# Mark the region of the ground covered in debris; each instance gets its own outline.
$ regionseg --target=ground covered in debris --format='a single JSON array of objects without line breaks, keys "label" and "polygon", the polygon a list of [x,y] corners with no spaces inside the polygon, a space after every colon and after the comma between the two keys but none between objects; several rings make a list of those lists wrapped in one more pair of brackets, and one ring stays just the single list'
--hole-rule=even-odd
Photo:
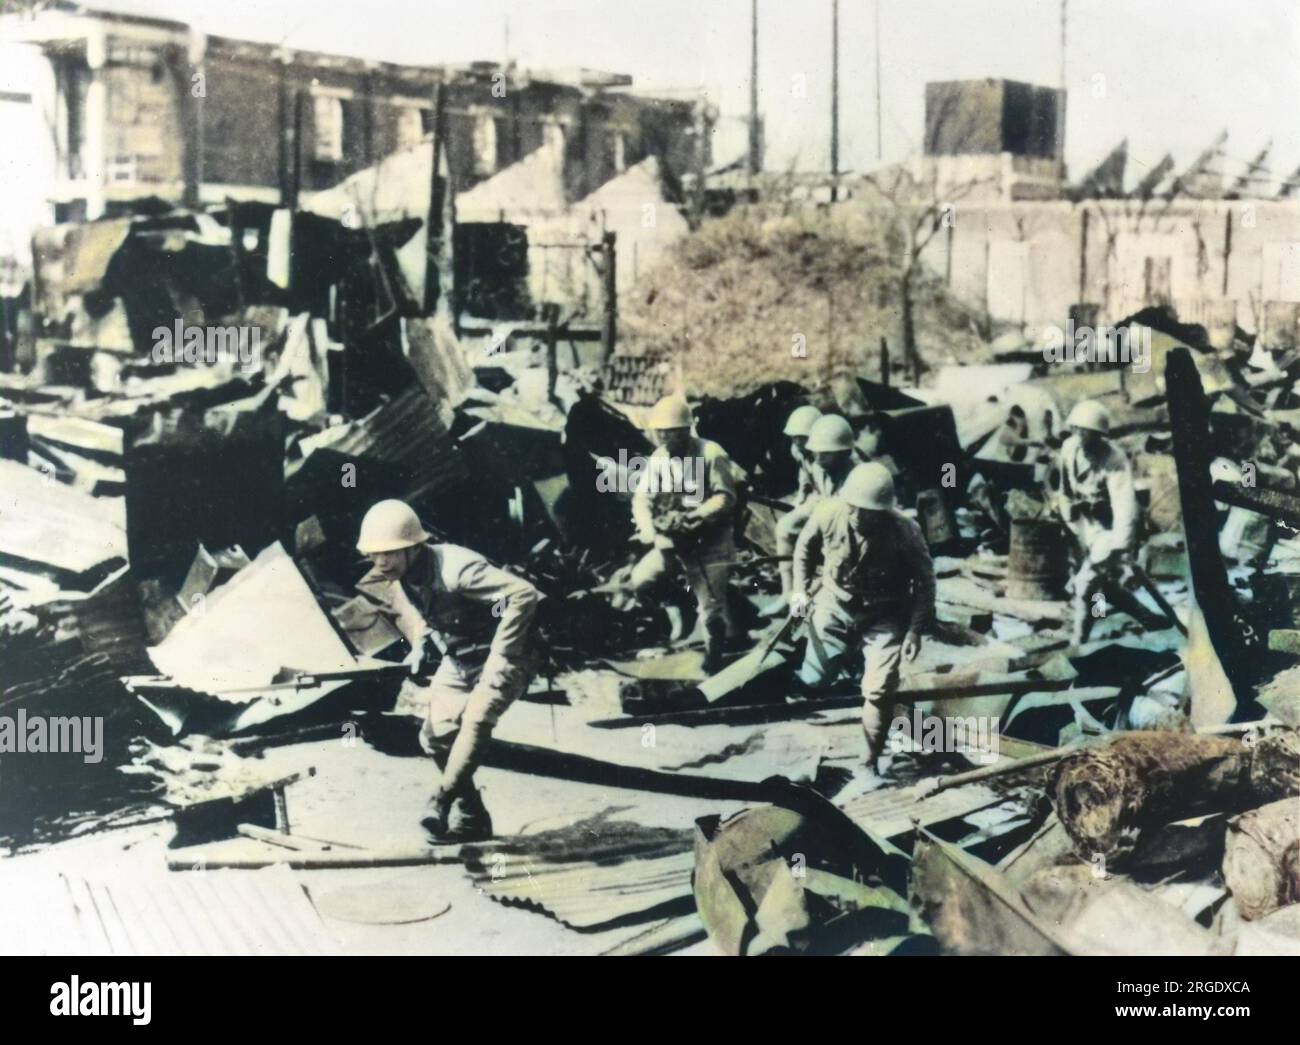
[{"label": "ground covered in debris", "polygon": [[[705,674],[701,626],[688,590],[638,598],[624,583],[634,557],[627,493],[598,483],[650,447],[640,424],[648,385],[672,378],[618,356],[593,369],[555,323],[475,336],[421,307],[394,259],[410,223],[358,231],[317,217],[294,225],[294,250],[315,266],[284,288],[267,277],[272,208],[243,205],[222,213],[137,215],[75,235],[60,303],[85,320],[117,316],[125,350],[87,352],[53,336],[30,373],[0,375],[0,845],[0,936],[33,953],[209,953],[350,951],[432,953],[1293,953],[1300,949],[1297,700],[1297,358],[1266,355],[1246,335],[1220,350],[1160,309],[1130,318],[1157,346],[1149,375],[1101,366],[1060,374],[1032,352],[998,354],[970,333],[972,365],[940,366],[966,343],[964,320],[930,290],[918,297],[920,345],[934,373],[900,389],[859,355],[889,308],[890,243],[818,216],[737,213],[692,236],[629,317],[628,347],[673,354],[690,383],[699,434],[725,446],[743,471],[747,503],[728,597],[741,628],[721,671]],[[793,683],[805,635],[764,615],[779,589],[773,526],[795,482],[783,419],[804,401],[844,413],[861,447],[889,467],[935,558],[938,624],[901,678],[884,787],[865,789],[857,663],[816,691]],[[437,773],[416,740],[427,696],[400,665],[408,650],[393,626],[358,595],[357,523],[384,497],[405,498],[440,538],[472,547],[530,580],[545,596],[536,624],[547,663],[498,725],[480,776],[497,831],[491,842],[429,848],[418,819]],[[1071,641],[1068,537],[1049,509],[1064,418],[1085,397],[1107,404],[1116,441],[1133,458],[1143,513],[1137,619],[1099,603],[1085,643]],[[180,301],[259,333],[250,363],[157,362],[130,338]],[[836,335],[811,377],[783,334],[770,358],[753,345],[800,324]]]}]

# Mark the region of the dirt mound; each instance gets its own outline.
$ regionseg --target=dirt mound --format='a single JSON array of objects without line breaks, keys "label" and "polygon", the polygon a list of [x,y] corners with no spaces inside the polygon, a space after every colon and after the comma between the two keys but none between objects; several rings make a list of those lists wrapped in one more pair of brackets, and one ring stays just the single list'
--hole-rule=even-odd
[{"label": "dirt mound", "polygon": [[[739,208],[721,219],[710,221],[677,244],[668,261],[646,275],[621,304],[620,354],[666,354],[680,363],[690,395],[739,396],[769,382],[790,380],[820,391],[842,373],[879,378],[880,338],[887,337],[895,366],[901,365],[900,284],[903,251],[890,214],[842,208],[785,214],[759,206]],[[974,314],[948,297],[939,280],[924,272],[915,277],[916,335],[921,359],[931,366],[950,361],[976,362],[988,357],[988,348],[976,331]]]}]

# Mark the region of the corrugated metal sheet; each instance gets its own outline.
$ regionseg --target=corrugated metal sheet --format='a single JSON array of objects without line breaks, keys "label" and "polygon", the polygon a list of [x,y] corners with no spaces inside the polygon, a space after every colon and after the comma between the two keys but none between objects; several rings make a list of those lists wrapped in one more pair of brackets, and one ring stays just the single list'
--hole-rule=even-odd
[{"label": "corrugated metal sheet", "polygon": [[901,789],[889,788],[869,793],[844,804],[844,812],[856,823],[879,837],[887,838],[912,830],[914,820],[924,826],[963,816],[1001,801],[1001,797],[983,784],[968,784],[918,799],[919,788],[915,786]]},{"label": "corrugated metal sheet", "polygon": [[448,435],[429,396],[421,389],[413,387],[351,426],[330,448],[346,455],[363,458],[373,457],[402,472],[415,489],[427,487],[436,488],[466,477],[459,455],[450,452]]},{"label": "corrugated metal sheet", "polygon": [[691,879],[695,859],[692,851],[671,856],[625,862],[608,867],[589,862],[562,865],[540,864],[525,857],[498,854],[489,860],[486,871],[474,877],[476,884],[497,902],[543,911],[574,930],[589,931],[663,914],[674,908],[692,909]]},{"label": "corrugated metal sheet", "polygon": [[5,903],[0,906],[0,935],[7,953],[29,955],[308,955],[337,953],[338,947],[290,869],[280,866],[260,871],[201,871],[93,879],[63,873],[40,877],[20,874],[16,864],[4,880]]}]

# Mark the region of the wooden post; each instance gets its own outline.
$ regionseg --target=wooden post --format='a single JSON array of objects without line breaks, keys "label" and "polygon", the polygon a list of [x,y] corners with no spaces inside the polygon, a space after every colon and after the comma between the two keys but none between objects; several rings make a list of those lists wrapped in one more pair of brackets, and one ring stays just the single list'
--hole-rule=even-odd
[{"label": "wooden post", "polygon": [[1085,204],[1081,214],[1080,249],[1079,303],[1091,300],[1087,293],[1087,255],[1090,212]]},{"label": "wooden post", "polygon": [[1223,250],[1224,266],[1222,285],[1222,293],[1225,298],[1229,295],[1229,279],[1230,257],[1232,247],[1233,219],[1232,209],[1228,208],[1225,218],[1224,246]]},{"label": "wooden post", "polygon": [[693,162],[695,183],[690,204],[689,224],[692,229],[697,229],[702,224],[706,195],[706,180],[707,166],[706,153],[709,147],[708,138],[708,118],[705,100],[701,99],[696,102],[693,123],[694,145]]},{"label": "wooden post", "polygon": [[831,202],[836,202],[838,198],[839,136],[839,31],[838,0],[832,0],[832,76],[831,99],[831,135],[830,148]]},{"label": "wooden post", "polygon": [[748,167],[751,179],[759,174],[762,168],[762,153],[761,125],[758,108],[758,0],[751,0],[751,41],[750,100],[748,155]]},{"label": "wooden post", "polygon": [[430,201],[427,219],[426,266],[424,293],[424,309],[431,314],[441,309],[449,309],[455,325],[458,311],[451,299],[454,275],[452,270],[451,241],[452,230],[447,228],[446,213],[449,200],[448,178],[444,177],[441,170],[446,153],[447,113],[447,86],[441,82],[434,85],[433,98],[433,137],[431,165]]},{"label": "wooden post", "polygon": [[602,278],[604,293],[604,313],[602,331],[602,362],[606,361],[614,354],[617,332],[617,319],[616,232],[606,231],[602,238]]},{"label": "wooden post", "polygon": [[201,205],[200,195],[202,174],[203,128],[203,109],[206,84],[201,94],[194,94],[194,76],[203,74],[203,58],[192,46],[183,50],[179,48],[174,49],[169,63],[178,95],[178,109],[182,126],[182,147],[183,206],[196,211]]},{"label": "wooden post", "polygon": [[278,150],[278,168],[280,199],[280,206],[285,207],[290,206],[292,177],[291,170],[291,157],[293,146],[293,102],[289,92],[287,63],[281,61],[278,83],[278,119],[279,131]]},{"label": "wooden post", "polygon": [[1167,402],[1192,588],[1213,647],[1240,703],[1247,692],[1245,680],[1250,656],[1237,602],[1219,548],[1218,519],[1210,471],[1212,452],[1209,427],[1209,405],[1195,364],[1187,348],[1175,348],[1169,352],[1166,367]]},{"label": "wooden post", "polygon": [[883,386],[889,387],[890,383],[890,369],[889,350],[886,337],[882,336],[880,340],[880,381]]},{"label": "wooden post", "polygon": [[242,276],[245,257],[243,242],[243,233],[238,203],[228,194],[225,198],[228,225],[231,239],[231,260],[234,271],[234,278],[240,311],[248,304]]},{"label": "wooden post", "polygon": [[375,110],[376,106],[373,73],[367,72],[363,79],[363,114],[364,122],[363,153],[364,159],[363,166],[369,166],[377,161],[375,146]]},{"label": "wooden post", "polygon": [[543,306],[546,324],[547,399],[559,406],[555,393],[558,374],[558,323],[559,305],[555,303],[548,303]]},{"label": "wooden post", "polygon": [[302,179],[302,148],[301,144],[305,98],[301,89],[295,89],[293,96],[291,152],[290,150],[291,170],[287,206],[294,211],[298,210]]}]

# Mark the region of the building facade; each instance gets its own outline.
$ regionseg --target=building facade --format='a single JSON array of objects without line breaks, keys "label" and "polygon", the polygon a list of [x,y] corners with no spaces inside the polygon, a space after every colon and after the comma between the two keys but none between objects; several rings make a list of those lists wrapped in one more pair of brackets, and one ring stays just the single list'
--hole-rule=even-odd
[{"label": "building facade", "polygon": [[708,135],[699,133],[700,105],[697,101],[636,96],[628,76],[585,70],[541,73],[487,61],[463,66],[409,66],[321,54],[197,33],[180,22],[93,11],[74,4],[52,4],[36,12],[0,15],[0,64],[23,69],[23,90],[0,91],[0,125],[37,131],[24,171],[25,185],[39,185],[44,212],[33,216],[34,224],[96,219],[151,197],[191,206],[236,201],[290,202],[337,184],[394,152],[417,143],[433,128],[436,90],[443,91],[449,173],[456,191],[463,192],[548,143],[562,151],[565,189],[577,200],[652,155],[671,182],[707,165]]}]

